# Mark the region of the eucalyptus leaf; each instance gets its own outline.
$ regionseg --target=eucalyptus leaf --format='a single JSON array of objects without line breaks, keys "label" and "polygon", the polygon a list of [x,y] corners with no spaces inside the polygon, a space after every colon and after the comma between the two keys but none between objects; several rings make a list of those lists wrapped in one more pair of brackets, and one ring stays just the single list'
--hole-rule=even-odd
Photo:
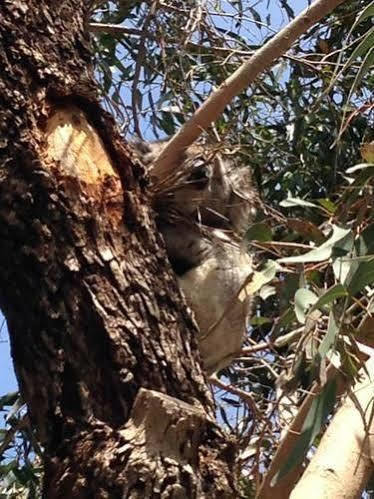
[{"label": "eucalyptus leaf", "polygon": [[354,28],[361,22],[365,20],[370,17],[373,17],[374,15],[374,2],[372,1],[363,11],[359,12],[359,13],[354,23],[353,28]]},{"label": "eucalyptus leaf", "polygon": [[324,386],[322,390],[313,400],[298,438],[286,461],[270,482],[272,487],[284,476],[297,466],[302,463],[310,447],[313,443],[316,437],[320,432],[322,427],[333,408],[336,400],[337,386],[336,379],[332,379]]},{"label": "eucalyptus leaf", "polygon": [[336,257],[333,262],[332,266],[335,278],[342,284],[347,285],[349,280],[349,276],[353,270],[357,268],[358,264],[354,259],[355,255],[354,248],[354,237],[351,231],[341,242],[340,240],[339,247],[344,251],[342,256],[335,255]]},{"label": "eucalyptus leaf", "polygon": [[319,208],[319,206],[313,203],[298,198],[288,197],[288,198],[284,200],[279,203],[281,207],[292,207],[299,206],[306,207]]},{"label": "eucalyptus leaf", "polygon": [[359,57],[365,56],[370,50],[373,46],[374,40],[374,26],[355,48],[347,61],[341,70],[341,74]]},{"label": "eucalyptus leaf", "polygon": [[348,97],[348,102],[350,102],[357,89],[366,73],[373,67],[374,59],[374,28],[371,35],[368,39],[369,46],[368,51],[363,53],[363,60],[359,67],[359,68],[355,76],[353,84],[351,86],[350,91]]},{"label": "eucalyptus leaf", "polygon": [[246,238],[249,240],[255,240],[264,242],[273,240],[272,239],[272,233],[271,229],[267,224],[263,223],[259,223],[257,224],[253,224],[248,230],[246,234]]},{"label": "eucalyptus leaf", "polygon": [[334,248],[338,246],[338,243],[341,243],[344,238],[351,232],[350,229],[344,229],[337,226],[333,224],[333,233],[331,237],[326,241],[318,247],[313,249],[307,253],[298,256],[292,257],[288,257],[282,258],[277,261],[280,263],[298,263],[319,262],[327,260],[332,256]]},{"label": "eucalyptus leaf", "polygon": [[322,199],[318,199],[318,203],[325,209],[330,213],[333,214],[335,213],[337,208],[336,204],[331,201],[330,199],[326,198],[320,198]]},{"label": "eucalyptus leaf", "polygon": [[349,175],[358,171],[370,168],[372,169],[374,168],[374,164],[368,163],[361,163],[348,168],[347,167],[346,173]]},{"label": "eucalyptus leaf", "polygon": [[320,359],[324,359],[329,351],[332,349],[336,342],[337,337],[339,332],[339,328],[335,318],[333,310],[331,310],[329,315],[329,319],[327,332],[322,341],[318,349],[318,354]]},{"label": "eucalyptus leaf", "polygon": [[8,421],[24,406],[24,403],[22,398],[20,394],[13,404],[6,416],[5,420]]},{"label": "eucalyptus leaf", "polygon": [[276,290],[274,286],[266,285],[267,284],[263,285],[258,293],[259,297],[263,300],[265,300],[271,296],[273,296],[276,294]]},{"label": "eucalyptus leaf", "polygon": [[306,320],[306,313],[310,307],[310,306],[315,304],[318,300],[318,296],[310,290],[305,288],[301,288],[296,291],[295,298],[295,313],[298,320],[301,324],[305,324]]},{"label": "eucalyptus leaf", "polygon": [[349,295],[345,287],[341,284],[336,284],[328,289],[323,295],[318,298],[318,299],[313,305],[310,311],[311,312],[333,302],[335,299]]},{"label": "eucalyptus leaf", "polygon": [[245,287],[245,292],[250,295],[254,294],[264,285],[271,281],[275,277],[276,273],[282,269],[280,265],[276,261],[268,260],[261,271],[255,271],[249,283]]},{"label": "eucalyptus leaf", "polygon": [[364,289],[368,285],[373,284],[374,280],[374,255],[372,261],[364,262],[360,263],[353,274],[350,278],[349,283],[347,283],[347,287],[350,294],[355,295]]}]

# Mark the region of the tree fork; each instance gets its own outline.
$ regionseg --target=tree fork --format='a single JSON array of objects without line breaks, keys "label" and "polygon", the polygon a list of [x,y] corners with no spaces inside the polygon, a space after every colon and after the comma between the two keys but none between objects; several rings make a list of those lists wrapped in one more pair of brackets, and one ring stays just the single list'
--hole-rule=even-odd
[{"label": "tree fork", "polygon": [[45,449],[44,496],[49,498],[84,497],[238,497],[235,476],[235,446],[215,423],[213,401],[200,365],[195,337],[196,329],[170,268],[149,207],[146,176],[139,165],[133,165],[111,118],[100,109],[90,58],[90,44],[83,27],[90,17],[84,0],[20,0],[3,2],[0,7],[0,86],[1,90],[0,185],[0,305],[7,318],[16,374],[34,426]]}]

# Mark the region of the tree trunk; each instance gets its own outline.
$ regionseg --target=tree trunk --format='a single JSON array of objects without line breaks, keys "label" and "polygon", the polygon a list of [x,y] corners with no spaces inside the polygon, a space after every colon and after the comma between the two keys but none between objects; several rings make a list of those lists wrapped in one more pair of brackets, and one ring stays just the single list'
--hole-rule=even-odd
[{"label": "tree trunk", "polygon": [[0,305],[8,321],[13,360],[21,390],[29,409],[31,420],[45,449],[44,496],[50,498],[238,497],[236,483],[235,446],[215,423],[213,401],[201,369],[195,338],[196,328],[170,269],[162,241],[156,230],[149,205],[146,174],[139,165],[133,165],[111,118],[100,109],[90,58],[90,43],[83,30],[89,16],[85,0],[6,0],[0,4],[0,86],[1,90],[0,183]]}]

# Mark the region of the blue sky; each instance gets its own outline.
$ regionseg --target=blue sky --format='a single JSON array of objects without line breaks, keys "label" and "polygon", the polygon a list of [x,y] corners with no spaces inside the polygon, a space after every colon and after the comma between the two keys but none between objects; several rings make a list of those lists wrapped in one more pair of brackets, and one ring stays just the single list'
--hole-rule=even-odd
[{"label": "blue sky", "polygon": [[[16,390],[17,384],[15,377],[10,354],[10,349],[6,325],[4,324],[0,332],[0,396],[6,393]],[[277,31],[286,22],[287,18],[279,7],[278,1],[270,0],[270,2],[265,1],[259,2],[254,1],[250,3],[261,13],[261,15],[267,12],[266,5],[268,3],[273,6],[271,8],[272,21],[272,25]],[[296,15],[297,14],[308,5],[308,0],[289,0],[288,3],[294,10]],[[0,325],[2,324],[3,320],[1,313],[0,314]],[[0,426],[2,423],[0,419]]]},{"label": "blue sky", "polygon": [[[15,377],[12,363],[10,353],[10,348],[7,329],[5,321],[3,323],[3,317],[4,316],[0,315],[0,324],[3,324],[0,333],[0,397],[6,393],[18,390],[17,389],[17,382]],[[2,427],[4,422],[0,418],[0,428]]]}]

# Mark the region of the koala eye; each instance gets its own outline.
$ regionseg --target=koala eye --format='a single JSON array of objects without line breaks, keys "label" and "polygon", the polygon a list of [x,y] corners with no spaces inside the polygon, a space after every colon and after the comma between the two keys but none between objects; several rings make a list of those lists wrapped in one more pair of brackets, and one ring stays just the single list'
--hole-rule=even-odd
[{"label": "koala eye", "polygon": [[210,174],[209,168],[201,160],[201,164],[199,165],[194,165],[194,167],[190,175],[188,176],[187,181],[189,183],[193,183],[196,188],[199,189],[204,189],[208,183],[209,182]]}]

